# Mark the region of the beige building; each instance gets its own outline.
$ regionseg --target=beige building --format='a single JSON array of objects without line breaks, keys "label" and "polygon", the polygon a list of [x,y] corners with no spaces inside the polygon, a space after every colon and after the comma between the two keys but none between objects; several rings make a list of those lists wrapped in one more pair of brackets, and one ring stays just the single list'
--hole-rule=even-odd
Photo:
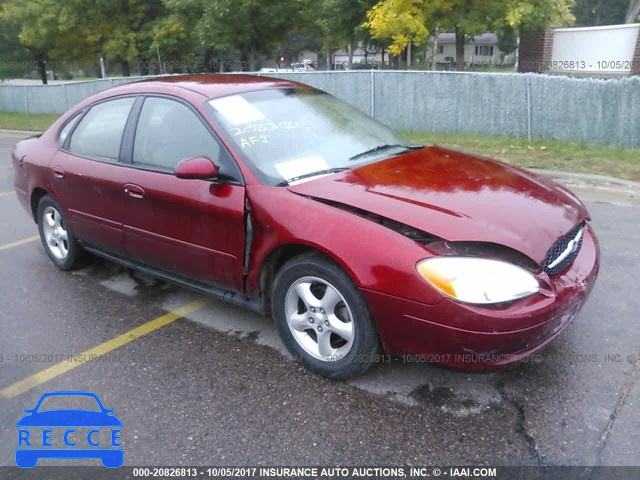
[{"label": "beige building", "polygon": [[[475,37],[465,45],[465,63],[469,65],[515,65],[517,55],[514,53],[508,55],[498,49],[498,39],[496,34],[492,33],[486,33]],[[451,33],[440,33],[436,37],[432,37],[428,42],[426,56],[428,60],[432,59],[434,54],[436,62],[440,65],[455,64],[456,53],[455,34]]]}]

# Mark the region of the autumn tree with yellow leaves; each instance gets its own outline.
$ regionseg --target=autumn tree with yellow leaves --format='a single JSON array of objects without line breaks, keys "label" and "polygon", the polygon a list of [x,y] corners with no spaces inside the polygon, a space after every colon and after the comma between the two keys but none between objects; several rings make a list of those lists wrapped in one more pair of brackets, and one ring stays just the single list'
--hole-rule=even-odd
[{"label": "autumn tree with yellow leaves", "polygon": [[400,55],[410,44],[421,45],[435,29],[454,32],[456,37],[456,67],[459,71],[464,65],[464,48],[468,38],[488,31],[500,31],[508,29],[526,30],[546,28],[550,26],[570,24],[573,20],[571,9],[573,2],[569,0],[382,0],[367,12],[367,20],[364,25],[370,30],[373,37],[391,40],[390,52],[395,55]]}]

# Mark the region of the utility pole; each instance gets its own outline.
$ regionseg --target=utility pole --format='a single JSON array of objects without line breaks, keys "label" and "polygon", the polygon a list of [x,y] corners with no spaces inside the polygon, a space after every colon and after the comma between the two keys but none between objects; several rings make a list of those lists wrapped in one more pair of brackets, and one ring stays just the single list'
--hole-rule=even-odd
[{"label": "utility pole", "polygon": [[161,59],[160,55],[159,48],[158,44],[156,42],[156,47],[158,60],[159,66],[160,75],[163,75],[163,71]]},{"label": "utility pole", "polygon": [[433,40],[432,61],[432,70],[437,70],[437,65],[438,43],[438,33],[437,28],[434,32]]}]

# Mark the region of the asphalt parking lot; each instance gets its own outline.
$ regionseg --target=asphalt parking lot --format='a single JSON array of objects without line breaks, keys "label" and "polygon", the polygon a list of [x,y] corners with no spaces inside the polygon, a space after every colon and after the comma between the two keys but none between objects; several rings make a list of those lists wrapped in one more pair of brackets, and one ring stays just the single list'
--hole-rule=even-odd
[{"label": "asphalt parking lot", "polygon": [[[103,261],[72,273],[59,272],[46,256],[37,238],[37,227],[18,204],[13,189],[10,148],[21,137],[0,132],[0,379],[0,465],[13,465],[17,438],[16,423],[25,408],[32,408],[44,391],[79,390],[96,392],[107,408],[113,408],[123,423],[122,437],[127,465],[640,465],[640,329],[638,325],[640,277],[640,208],[587,202],[603,251],[601,272],[592,296],[572,326],[536,357],[492,373],[468,373],[396,359],[378,366],[359,379],[344,383],[329,381],[308,372],[288,358],[269,319],[171,285],[157,282]],[[85,362],[67,362],[68,357],[84,353]]]}]

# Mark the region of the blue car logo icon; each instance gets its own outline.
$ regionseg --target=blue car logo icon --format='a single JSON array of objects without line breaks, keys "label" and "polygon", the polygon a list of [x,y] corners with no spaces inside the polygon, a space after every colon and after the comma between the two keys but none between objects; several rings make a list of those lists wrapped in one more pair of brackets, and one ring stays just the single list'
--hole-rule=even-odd
[{"label": "blue car logo icon", "polygon": [[[76,391],[60,391],[43,394],[34,408],[25,410],[26,415],[17,422],[18,432],[18,447],[15,454],[16,466],[24,468],[35,467],[40,458],[58,459],[90,459],[99,458],[105,467],[114,468],[122,466],[124,459],[123,450],[120,443],[122,422],[115,416],[114,410],[105,408],[96,393]],[[51,404],[53,399],[58,403],[61,399],[65,401],[90,403],[91,409],[45,409],[43,402]]]}]

